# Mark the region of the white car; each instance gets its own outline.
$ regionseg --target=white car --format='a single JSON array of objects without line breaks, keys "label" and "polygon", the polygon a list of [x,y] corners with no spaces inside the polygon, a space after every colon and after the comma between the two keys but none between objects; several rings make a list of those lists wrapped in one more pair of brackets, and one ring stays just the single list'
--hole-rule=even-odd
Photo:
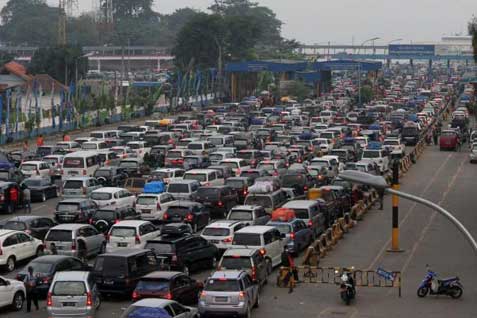
[{"label": "white car", "polygon": [[26,161],[21,164],[20,167],[21,172],[27,177],[39,176],[44,177],[49,177],[50,170],[51,166],[48,162],[40,161]]},{"label": "white car", "polygon": [[139,195],[136,200],[136,211],[140,213],[142,220],[146,220],[150,221],[157,220],[162,220],[164,212],[167,210],[168,206],[175,202],[174,198],[171,194],[167,193],[162,193],[158,194],[152,193],[145,193]]},{"label": "white car", "polygon": [[125,145],[137,153],[137,158],[143,159],[146,153],[150,154],[151,150],[151,147],[144,141],[130,141]]},{"label": "white car", "polygon": [[147,240],[151,240],[155,238],[160,234],[160,230],[154,226],[151,222],[138,220],[128,220],[124,221],[121,221],[113,225],[107,235],[107,242],[106,249],[107,253],[116,251],[116,250],[128,248],[143,249],[146,244]]},{"label": "white car", "polygon": [[44,248],[41,241],[21,231],[9,230],[2,229],[0,232],[0,266],[5,266],[8,271],[10,272],[14,270],[17,262],[37,256],[42,255]]},{"label": "white car", "polygon": [[312,140],[312,142],[315,148],[319,148],[321,152],[327,154],[334,148],[334,144],[332,142],[325,138],[316,138]]},{"label": "white car", "polygon": [[107,206],[115,208],[129,208],[135,206],[136,198],[132,193],[127,190],[123,188],[113,187],[105,187],[93,191],[90,197],[98,206],[100,208]]},{"label": "white car", "polygon": [[405,151],[405,145],[401,143],[400,139],[398,138],[385,138],[383,142],[383,147],[389,151],[387,152],[397,152],[404,153]]},{"label": "white car", "polygon": [[[173,300],[169,300],[157,298],[147,298],[138,301],[130,305],[124,312],[121,316],[121,318],[127,318],[131,317],[136,316],[136,311],[139,315],[143,312],[150,312],[156,317],[160,317],[164,316],[164,310],[166,312],[168,317],[175,318],[194,318],[198,317],[198,309],[193,307],[188,307],[184,306],[177,302]],[[147,311],[148,308],[151,311]]]},{"label": "white car", "polygon": [[225,159],[220,162],[219,165],[227,166],[230,167],[235,174],[236,177],[240,176],[241,172],[241,171],[250,169],[251,167],[247,162],[245,159],[235,158],[228,158],[230,159]]},{"label": "white car", "polygon": [[234,235],[235,232],[243,228],[248,224],[240,221],[228,220],[223,220],[212,223],[205,227],[200,236],[205,239],[211,243],[216,245],[219,250],[225,250],[230,247],[231,247]]},{"label": "white car", "polygon": [[379,167],[381,173],[383,173],[389,170],[389,158],[385,155],[384,154],[383,150],[373,150],[367,149],[363,151],[361,158],[363,160],[370,160],[375,162]]},{"label": "white car", "polygon": [[160,177],[166,183],[168,183],[175,180],[182,179],[183,176],[185,172],[185,170],[180,168],[160,168],[158,169],[157,169],[153,172],[154,176]]},{"label": "white car", "polygon": [[0,308],[8,306],[12,306],[16,311],[20,311],[23,307],[23,304],[26,297],[26,291],[24,283],[20,281],[16,280],[8,279],[0,276]]}]

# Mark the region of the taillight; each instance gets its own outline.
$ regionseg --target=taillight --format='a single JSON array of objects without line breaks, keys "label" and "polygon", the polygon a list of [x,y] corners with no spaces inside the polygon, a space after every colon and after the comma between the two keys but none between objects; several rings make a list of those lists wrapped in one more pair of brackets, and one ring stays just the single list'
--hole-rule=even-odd
[{"label": "taillight", "polygon": [[87,172],[84,168],[83,170],[83,176],[86,176],[87,174]]},{"label": "taillight", "polygon": [[186,221],[192,221],[194,217],[193,214],[189,213],[188,213],[186,217]]},{"label": "taillight", "polygon": [[60,171],[61,176],[62,175],[64,174],[64,170],[62,168]]},{"label": "taillight", "polygon": [[218,201],[217,204],[220,208],[221,207],[223,206],[223,202],[222,201]]},{"label": "taillight", "polygon": [[275,170],[273,173],[273,176],[278,176],[278,171]]},{"label": "taillight", "polygon": [[93,304],[92,294],[91,292],[87,292],[87,295],[86,306],[92,306]]},{"label": "taillight", "polygon": [[174,140],[173,139],[169,139],[168,142],[168,144],[173,144],[174,142]]},{"label": "taillight", "polygon": [[240,301],[244,301],[245,299],[245,293],[242,291],[240,291],[239,294],[239,299]]},{"label": "taillight", "polygon": [[3,255],[3,251],[0,247],[0,256]]},{"label": "taillight", "polygon": [[87,188],[86,187],[82,187],[82,191],[85,196],[87,193]]},{"label": "taillight", "polygon": [[311,227],[313,226],[313,221],[310,219],[308,222],[308,226]]},{"label": "taillight", "polygon": [[5,198],[4,194],[0,194],[0,202],[4,202]]},{"label": "taillight", "polygon": [[202,291],[200,295],[201,300],[202,299],[206,297],[206,292],[204,291]]},{"label": "taillight", "polygon": [[105,234],[105,236],[107,243],[110,243],[110,235],[109,234]]},{"label": "taillight", "polygon": [[115,219],[114,224],[117,224],[121,221],[119,219]]},{"label": "taillight", "polygon": [[232,243],[232,238],[230,237],[228,237],[223,240],[221,241],[224,243],[230,243],[228,244]]},{"label": "taillight", "polygon": [[91,217],[89,220],[89,224],[93,224],[93,219]]},{"label": "taillight", "polygon": [[42,281],[44,285],[45,284],[48,284],[50,281],[50,277],[44,277]]},{"label": "taillight", "polygon": [[135,237],[135,244],[141,244],[141,241],[139,236],[137,234]]},{"label": "taillight", "polygon": [[291,232],[290,235],[291,240],[295,240],[296,235],[295,234],[294,232]]},{"label": "taillight", "polygon": [[257,276],[256,267],[257,266],[253,266],[252,269],[252,280],[253,280],[255,281]]},{"label": "taillight", "polygon": [[178,260],[177,255],[173,254],[175,255],[172,255],[171,260],[171,262],[176,263]]},{"label": "taillight", "polygon": [[32,232],[32,231],[28,229],[24,231],[25,233],[30,235]]},{"label": "taillight", "polygon": [[36,173],[38,175],[40,175],[40,172],[37,168]]},{"label": "taillight", "polygon": [[308,186],[306,185],[303,187],[304,191],[307,191],[308,190]]},{"label": "taillight", "polygon": [[159,201],[156,206],[157,210],[160,210],[161,208]]},{"label": "taillight", "polygon": [[139,295],[135,289],[132,294],[132,297],[135,302],[139,297]]},{"label": "taillight", "polygon": [[163,220],[167,220],[168,218],[169,217],[167,212],[163,214]]},{"label": "taillight", "polygon": [[47,297],[47,306],[50,307],[53,305],[52,302],[52,293],[50,292],[48,292]]},{"label": "taillight", "polygon": [[168,292],[164,297],[165,299],[172,300],[173,298],[173,296],[171,292]]},{"label": "taillight", "polygon": [[76,241],[73,241],[71,246],[71,250],[74,251],[76,250]]}]

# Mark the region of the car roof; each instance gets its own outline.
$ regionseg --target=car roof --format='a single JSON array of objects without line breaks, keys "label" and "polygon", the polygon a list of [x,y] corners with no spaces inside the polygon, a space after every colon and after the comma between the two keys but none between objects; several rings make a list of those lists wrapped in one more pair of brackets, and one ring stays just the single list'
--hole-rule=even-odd
[{"label": "car roof", "polygon": [[90,272],[86,271],[60,271],[55,273],[54,281],[71,281],[86,280]]},{"label": "car roof", "polygon": [[311,206],[316,205],[316,201],[312,200],[292,200],[283,205],[283,208],[307,208]]},{"label": "car roof", "polygon": [[18,215],[20,216],[15,216],[10,218],[6,220],[6,222],[10,222],[14,221],[23,222],[32,220],[42,218],[48,218],[46,217],[39,216],[33,215]]},{"label": "car roof", "polygon": [[234,206],[231,210],[236,210],[234,209],[241,210],[254,210],[259,208],[262,206],[256,205],[238,205]]},{"label": "car roof", "polygon": [[64,255],[45,255],[38,257],[33,260],[32,261],[32,262],[47,263],[56,263],[62,260],[67,259],[73,258],[75,257]]},{"label": "car roof", "polygon": [[236,232],[237,233],[245,233],[262,234],[274,229],[276,228],[272,226],[248,226],[246,227],[245,227]]},{"label": "car roof", "polygon": [[[1,237],[9,235],[11,234],[21,232],[16,230],[0,229],[0,238],[3,238]],[[22,231],[21,233],[23,233]]]},{"label": "car roof", "polygon": [[79,177],[69,177],[69,178],[65,180],[65,182],[68,181],[83,181],[93,179],[92,177],[86,176],[83,176]]},{"label": "car roof", "polygon": [[172,184],[176,183],[185,184],[198,183],[198,181],[196,180],[185,179],[181,179],[179,180],[174,180],[169,182],[169,187]]},{"label": "car roof", "polygon": [[209,278],[210,279],[237,279],[245,273],[244,271],[232,270],[226,270],[224,271],[217,271],[212,274]]},{"label": "car roof", "polygon": [[102,187],[104,188],[99,188],[93,191],[94,192],[99,192],[106,193],[115,192],[123,190],[127,190],[126,189],[117,187]]},{"label": "car roof", "polygon": [[170,304],[175,302],[175,301],[158,298],[144,298],[146,299],[142,299],[132,304],[131,306],[144,307],[164,307]]},{"label": "car roof", "polygon": [[249,257],[256,253],[256,252],[260,250],[253,248],[235,248],[231,247],[233,248],[229,248],[224,252],[223,256],[244,256]]},{"label": "car roof", "polygon": [[144,249],[130,248],[126,248],[124,249],[120,249],[113,252],[106,253],[99,255],[102,256],[120,256],[127,257],[136,255],[142,253],[150,251],[149,249]]},{"label": "car roof", "polygon": [[86,198],[67,198],[69,199],[64,199],[58,202],[59,203],[79,203],[87,201],[90,201],[90,199]]},{"label": "car roof", "polygon": [[120,226],[129,226],[136,227],[145,224],[150,224],[150,222],[149,221],[137,220],[123,220],[113,225],[113,227]]},{"label": "car roof", "polygon": [[88,226],[88,224],[81,224],[71,223],[67,223],[65,224],[60,224],[53,227],[49,230],[73,230],[78,229],[85,226]]},{"label": "car roof", "polygon": [[221,220],[219,221],[213,222],[206,226],[206,228],[229,228],[236,224],[237,224],[242,222],[235,220]]},{"label": "car roof", "polygon": [[181,272],[171,271],[154,271],[142,277],[143,278],[161,278],[170,279],[176,276],[181,275],[185,275]]}]

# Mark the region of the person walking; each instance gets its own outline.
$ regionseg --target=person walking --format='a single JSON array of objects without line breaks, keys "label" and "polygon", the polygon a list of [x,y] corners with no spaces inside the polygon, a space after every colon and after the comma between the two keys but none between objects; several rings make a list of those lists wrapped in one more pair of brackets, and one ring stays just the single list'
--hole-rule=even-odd
[{"label": "person walking", "polygon": [[31,214],[32,210],[31,209],[31,193],[30,189],[26,186],[25,187],[23,190],[23,199],[24,203],[25,213],[27,213]]},{"label": "person walking", "polygon": [[27,273],[23,281],[25,285],[26,291],[27,308],[27,312],[31,312],[31,303],[33,302],[36,308],[36,310],[39,310],[38,297],[37,288],[36,290],[37,284],[37,279],[33,274],[33,267],[29,265]]},{"label": "person walking", "polygon": [[63,140],[64,142],[68,142],[72,140],[71,139],[69,135],[65,133],[64,135],[63,133]]},{"label": "person walking", "polygon": [[41,134],[37,137],[36,142],[37,147],[39,147],[44,145],[44,141],[43,134],[42,136]]},{"label": "person walking", "polygon": [[439,136],[438,134],[437,127],[435,127],[432,132],[433,136],[433,139],[434,145],[438,145],[438,136]]}]

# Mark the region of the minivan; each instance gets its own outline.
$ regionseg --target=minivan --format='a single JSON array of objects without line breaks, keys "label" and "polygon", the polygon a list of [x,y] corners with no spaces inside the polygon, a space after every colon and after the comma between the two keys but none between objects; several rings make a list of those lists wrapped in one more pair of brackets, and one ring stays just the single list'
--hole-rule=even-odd
[{"label": "minivan", "polygon": [[273,192],[261,194],[262,193],[253,193],[247,195],[244,201],[244,205],[257,205],[261,206],[265,209],[267,213],[271,214],[270,213],[277,208],[281,207],[287,200],[287,196],[285,191],[279,190]]},{"label": "minivan", "polygon": [[303,220],[313,231],[313,234],[315,238],[317,237],[326,230],[326,216],[320,209],[318,202],[314,200],[292,200],[283,205],[283,209],[284,208],[292,209],[295,213],[296,218]]},{"label": "minivan", "polygon": [[92,273],[85,271],[58,271],[55,275],[51,284],[47,297],[47,305],[48,317],[94,317],[97,309],[99,309],[101,302],[99,292],[93,278]]},{"label": "minivan", "polygon": [[96,259],[92,272],[96,283],[100,292],[104,294],[115,294],[130,295],[136,287],[136,285],[140,278],[156,270],[157,266],[156,258],[153,252],[147,249],[138,249],[132,248],[130,249],[123,249],[100,255]]},{"label": "minivan", "polygon": [[64,181],[63,186],[63,198],[88,198],[93,191],[97,189],[102,187],[100,183],[94,178],[90,177],[74,177],[68,179]]},{"label": "minivan", "polygon": [[223,185],[224,183],[224,179],[222,178],[218,178],[217,171],[212,169],[194,169],[187,171],[184,175],[183,180],[194,180],[199,181],[201,185]]},{"label": "minivan", "polygon": [[196,195],[197,191],[200,186],[199,181],[195,180],[174,180],[170,181],[167,187],[167,193],[171,194],[175,200],[195,200]]},{"label": "minivan", "polygon": [[100,159],[96,151],[79,151],[67,155],[64,157],[63,166],[63,179],[80,176],[88,176],[92,177],[97,168],[99,168],[100,164]]}]

